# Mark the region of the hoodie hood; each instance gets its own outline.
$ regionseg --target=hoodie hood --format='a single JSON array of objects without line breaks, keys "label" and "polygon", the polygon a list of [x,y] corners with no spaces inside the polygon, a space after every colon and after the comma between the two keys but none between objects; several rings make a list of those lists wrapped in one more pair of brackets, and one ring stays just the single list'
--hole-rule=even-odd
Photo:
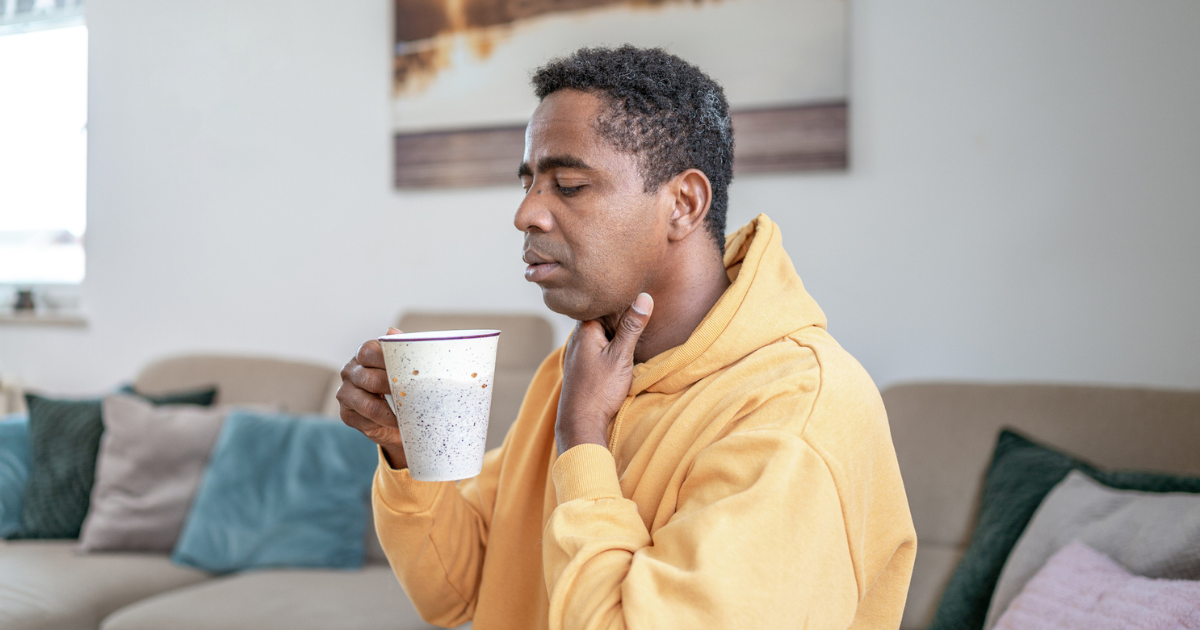
[{"label": "hoodie hood", "polygon": [[685,343],[635,366],[630,396],[644,392],[675,393],[765,346],[801,329],[811,326],[826,328],[826,317],[818,305],[806,291],[782,245],[781,231],[765,214],[760,216],[727,237],[724,261],[731,284]]}]

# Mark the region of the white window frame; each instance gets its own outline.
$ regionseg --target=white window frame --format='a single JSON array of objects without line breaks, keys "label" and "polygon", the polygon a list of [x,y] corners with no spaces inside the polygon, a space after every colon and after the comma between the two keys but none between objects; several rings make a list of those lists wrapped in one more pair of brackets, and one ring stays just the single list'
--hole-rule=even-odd
[{"label": "white window frame", "polygon": [[[0,283],[0,325],[25,323],[77,326],[87,325],[82,304],[82,282],[73,284]],[[43,30],[85,25],[84,10],[84,0],[0,0],[0,36]],[[36,310],[31,314],[17,313],[13,311],[17,297],[17,291],[26,289],[33,290]]]}]

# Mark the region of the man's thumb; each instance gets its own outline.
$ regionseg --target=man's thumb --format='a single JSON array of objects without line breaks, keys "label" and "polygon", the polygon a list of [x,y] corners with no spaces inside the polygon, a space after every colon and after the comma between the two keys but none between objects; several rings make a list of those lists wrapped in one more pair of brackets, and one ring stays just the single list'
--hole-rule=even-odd
[{"label": "man's thumb", "polygon": [[402,333],[402,331],[394,327],[389,327],[387,333],[385,333],[389,335],[394,334],[398,334]]},{"label": "man's thumb", "polygon": [[638,295],[631,306],[624,314],[611,342],[610,347],[621,352],[624,356],[632,358],[637,342],[647,323],[650,318],[653,308],[653,298],[648,294],[643,292]]}]

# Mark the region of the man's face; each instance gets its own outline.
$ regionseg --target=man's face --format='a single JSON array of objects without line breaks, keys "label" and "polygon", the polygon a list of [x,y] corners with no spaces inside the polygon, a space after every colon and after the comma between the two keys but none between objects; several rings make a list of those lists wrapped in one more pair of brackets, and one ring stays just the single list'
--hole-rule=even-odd
[{"label": "man's face", "polygon": [[546,305],[552,310],[581,321],[623,314],[640,291],[653,289],[656,266],[667,246],[667,224],[675,203],[663,186],[658,192],[646,193],[634,156],[618,151],[594,131],[594,124],[605,106],[598,96],[574,90],[563,90],[550,94],[536,110],[527,128],[525,152],[520,174],[526,193],[513,222],[525,234],[524,255],[526,279],[539,285]]}]

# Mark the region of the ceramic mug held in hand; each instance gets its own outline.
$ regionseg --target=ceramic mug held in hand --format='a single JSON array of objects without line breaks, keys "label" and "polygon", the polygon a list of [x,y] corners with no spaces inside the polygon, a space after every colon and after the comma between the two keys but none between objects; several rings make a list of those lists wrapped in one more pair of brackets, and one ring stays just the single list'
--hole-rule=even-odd
[{"label": "ceramic mug held in hand", "polygon": [[499,330],[459,330],[390,334],[380,338],[391,394],[386,397],[397,419],[411,478],[421,481],[443,481],[469,478],[480,474],[485,448],[499,335]]}]

